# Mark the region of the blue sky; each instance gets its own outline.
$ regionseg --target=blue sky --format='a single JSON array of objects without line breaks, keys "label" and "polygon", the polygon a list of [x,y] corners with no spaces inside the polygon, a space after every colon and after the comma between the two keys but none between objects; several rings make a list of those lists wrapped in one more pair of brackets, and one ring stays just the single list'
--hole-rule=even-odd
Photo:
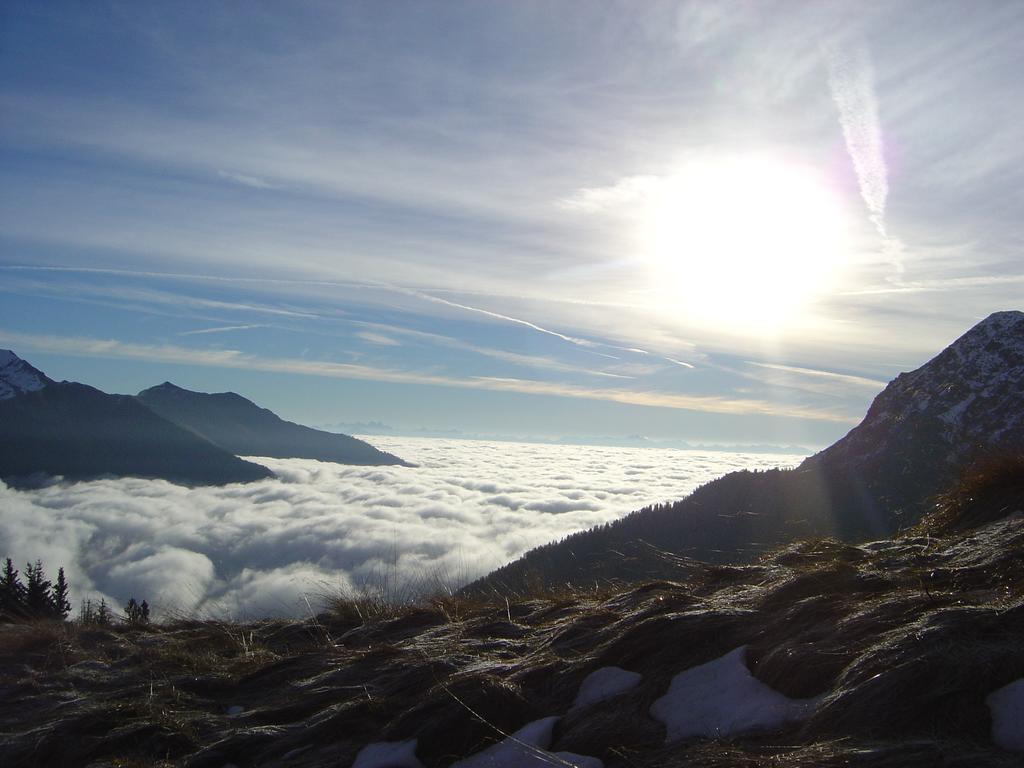
[{"label": "blue sky", "polygon": [[830,443],[854,425],[887,380],[922,363],[992,310],[1022,308],[1022,93],[1024,9],[1019,3],[569,3],[5,3],[0,32],[0,341],[52,375],[130,393],[165,380],[207,391],[233,389],[294,420],[320,425],[378,420],[404,431],[422,428],[509,435],[643,435],[708,442]]}]

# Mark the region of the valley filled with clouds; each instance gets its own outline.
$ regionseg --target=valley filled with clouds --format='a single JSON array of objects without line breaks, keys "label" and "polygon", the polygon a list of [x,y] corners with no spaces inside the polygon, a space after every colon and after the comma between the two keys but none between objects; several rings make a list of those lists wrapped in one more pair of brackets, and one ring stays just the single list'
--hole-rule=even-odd
[{"label": "valley filled with clouds", "polygon": [[705,482],[732,470],[796,465],[799,456],[688,451],[668,449],[549,445],[424,438],[374,437],[373,444],[417,464],[413,467],[361,467],[294,459],[257,459],[274,471],[276,478],[240,485],[188,488],[160,480],[110,479],[16,491],[0,483],[0,546],[23,569],[25,561],[42,559],[51,578],[62,565],[72,586],[73,605],[85,598],[103,598],[119,608],[131,596],[150,601],[158,613],[180,612],[188,615],[250,617],[305,614],[318,608],[326,596],[380,584],[382,575],[404,586],[441,583],[454,587],[507,562],[538,545],[616,518],[645,505],[679,498]]}]

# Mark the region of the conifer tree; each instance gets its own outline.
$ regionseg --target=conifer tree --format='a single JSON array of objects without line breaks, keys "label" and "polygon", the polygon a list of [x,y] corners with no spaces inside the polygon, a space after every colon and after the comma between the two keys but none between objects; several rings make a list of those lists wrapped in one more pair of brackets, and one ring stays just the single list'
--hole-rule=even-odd
[{"label": "conifer tree", "polygon": [[105,626],[109,625],[112,619],[111,611],[105,601],[105,598],[101,598],[99,602],[95,602],[91,599],[86,599],[82,600],[80,609],[79,620],[83,625],[100,626]]},{"label": "conifer tree", "polygon": [[65,576],[63,567],[59,567],[57,579],[52,588],[51,600],[54,616],[62,620],[66,618],[70,612],[71,608],[69,600],[69,588]]},{"label": "conifer tree", "polygon": [[106,603],[105,598],[101,598],[98,608],[96,610],[95,619],[95,623],[100,626],[108,626],[110,623],[112,618],[110,609]]},{"label": "conifer tree", "polygon": [[91,599],[83,599],[80,604],[79,621],[84,625],[90,625],[95,623],[95,607]]},{"label": "conifer tree", "polygon": [[41,560],[36,560],[35,564],[28,563],[26,567],[26,607],[29,614],[35,617],[50,616],[54,613],[51,593],[52,585],[45,577]]},{"label": "conifer tree", "polygon": [[11,558],[7,558],[0,579],[0,620],[11,620],[17,617],[23,617],[26,612],[26,589],[20,580],[18,570],[14,568]]},{"label": "conifer tree", "polygon": [[124,609],[126,621],[130,624],[137,625],[148,623],[148,605],[145,601],[140,605],[133,596],[131,597]]}]

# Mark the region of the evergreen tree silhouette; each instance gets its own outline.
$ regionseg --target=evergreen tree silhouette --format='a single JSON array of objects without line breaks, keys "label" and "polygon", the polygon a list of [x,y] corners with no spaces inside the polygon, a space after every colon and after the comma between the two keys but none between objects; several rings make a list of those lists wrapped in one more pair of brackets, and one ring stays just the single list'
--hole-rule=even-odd
[{"label": "evergreen tree silhouette", "polygon": [[96,610],[95,619],[95,623],[100,626],[107,626],[111,623],[112,617],[110,609],[106,603],[105,598],[101,598],[98,608]]},{"label": "evergreen tree silhouette", "polygon": [[11,558],[7,558],[0,579],[0,620],[11,621],[16,618],[24,617],[26,613],[26,589],[20,580],[18,570],[14,568]]},{"label": "evergreen tree silhouette", "polygon": [[34,617],[52,616],[54,612],[51,593],[52,585],[50,581],[46,579],[41,560],[36,560],[35,564],[27,564],[25,573],[26,577],[26,607],[29,614]]},{"label": "evergreen tree silhouette", "polygon": [[55,617],[63,620],[67,617],[71,610],[71,606],[69,600],[69,588],[65,576],[63,567],[59,567],[57,579],[52,588],[51,600],[53,612]]},{"label": "evergreen tree silhouette", "polygon": [[149,607],[145,599],[140,605],[133,596],[131,597],[124,609],[126,620],[129,624],[137,625],[148,624],[149,620]]}]

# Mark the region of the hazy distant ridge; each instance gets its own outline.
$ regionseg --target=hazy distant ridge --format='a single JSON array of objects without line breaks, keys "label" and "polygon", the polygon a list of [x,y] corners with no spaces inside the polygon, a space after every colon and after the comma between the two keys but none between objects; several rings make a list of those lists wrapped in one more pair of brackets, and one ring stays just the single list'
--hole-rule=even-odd
[{"label": "hazy distant ridge", "polygon": [[405,465],[404,461],[391,454],[380,451],[364,441],[345,435],[325,432],[283,420],[272,412],[233,392],[210,394],[188,390],[167,382],[138,393],[138,400],[159,415],[200,435],[216,445],[236,455],[315,459],[353,465]]},{"label": "hazy distant ridge", "polygon": [[402,460],[354,438],[319,431],[288,422],[234,393],[210,395],[183,390],[168,383],[146,390],[137,397],[109,394],[77,382],[55,382],[9,350],[0,350],[0,476],[9,484],[34,484],[51,475],[77,481],[107,476],[157,478],[187,485],[216,485],[270,478],[274,474],[264,466],[240,459],[238,455],[305,458],[365,465],[404,464]]},{"label": "hazy distant ridge", "polygon": [[127,476],[160,478],[189,485],[203,485],[256,480],[273,476],[266,468],[240,459],[194,434],[158,416],[132,397],[108,394],[79,383],[61,381],[0,401],[0,476],[10,484],[36,475],[52,475],[74,480],[108,476]]}]

